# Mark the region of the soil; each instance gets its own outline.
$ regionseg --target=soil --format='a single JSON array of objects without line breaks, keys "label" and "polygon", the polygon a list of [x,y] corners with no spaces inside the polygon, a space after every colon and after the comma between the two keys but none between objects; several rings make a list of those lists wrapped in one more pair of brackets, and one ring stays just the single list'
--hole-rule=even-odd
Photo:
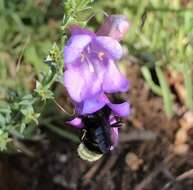
[{"label": "soil", "polygon": [[[142,78],[138,64],[134,61],[128,60],[123,63],[128,78],[131,82],[131,87],[128,93],[120,95],[122,98],[129,101],[132,105],[132,109],[130,117],[126,119],[120,133],[120,142],[117,148],[108,155],[103,156],[103,158],[93,163],[89,163],[80,159],[77,154],[77,144],[47,130],[42,126],[44,137],[37,142],[29,142],[25,145],[33,152],[33,156],[28,155],[22,153],[12,154],[0,154],[0,190],[99,190],[174,190],[193,190],[193,144],[191,140],[193,136],[192,116],[190,112],[176,104],[177,114],[171,119],[167,119],[163,110],[163,103],[161,98],[152,93]],[[79,131],[69,128],[67,130],[72,131],[79,135]]]}]

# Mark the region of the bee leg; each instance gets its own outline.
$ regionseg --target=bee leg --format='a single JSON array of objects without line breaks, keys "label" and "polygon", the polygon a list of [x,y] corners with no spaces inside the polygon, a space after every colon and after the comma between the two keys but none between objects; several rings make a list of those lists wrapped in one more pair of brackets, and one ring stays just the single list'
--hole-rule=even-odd
[{"label": "bee leg", "polygon": [[84,129],[82,131],[81,141],[83,141],[85,139],[87,131],[88,130]]}]

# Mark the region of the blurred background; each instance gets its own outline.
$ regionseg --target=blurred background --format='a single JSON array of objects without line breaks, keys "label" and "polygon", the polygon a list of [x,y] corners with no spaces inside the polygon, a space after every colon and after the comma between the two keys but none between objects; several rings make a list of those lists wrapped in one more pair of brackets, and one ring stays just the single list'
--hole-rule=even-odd
[{"label": "blurred background", "polygon": [[[125,14],[132,25],[122,42],[125,54],[119,65],[122,71],[131,82],[131,87],[128,93],[122,94],[116,94],[114,98],[118,97],[126,100],[131,103],[132,110],[130,116],[123,121],[123,126],[120,133],[120,142],[118,148],[95,163],[87,163],[79,158],[76,151],[79,141],[80,131],[65,125],[65,115],[53,100],[49,100],[49,96],[54,96],[56,101],[68,111],[72,113],[72,105],[62,84],[54,82],[50,90],[41,86],[37,89],[36,79],[41,81],[43,71],[49,73],[49,66],[43,63],[55,41],[62,50],[63,44],[60,39],[62,35],[61,26],[65,11],[69,11],[73,7],[64,6],[64,2],[71,6],[75,1],[84,4],[85,0],[68,1],[56,0],[0,0],[0,133],[0,190],[59,190],[84,189],[93,190],[97,189],[150,190],[160,189],[167,190],[193,190],[193,68],[193,2],[189,0],[114,0],[108,1],[96,0],[90,5],[93,9],[83,9],[75,15],[81,25],[87,21],[87,27],[96,31],[100,24],[104,22],[106,15],[117,14]],[[46,101],[42,100],[41,105],[36,105],[33,93],[35,88],[37,93],[41,94],[41,98],[45,96]]]}]

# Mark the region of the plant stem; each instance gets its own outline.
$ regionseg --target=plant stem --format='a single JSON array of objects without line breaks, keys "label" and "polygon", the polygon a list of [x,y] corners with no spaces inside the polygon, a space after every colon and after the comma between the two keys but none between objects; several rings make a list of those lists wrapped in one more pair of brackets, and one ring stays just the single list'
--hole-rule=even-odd
[{"label": "plant stem", "polygon": [[79,137],[76,135],[66,131],[60,128],[53,125],[54,124],[46,123],[44,126],[46,127],[57,134],[64,138],[72,141],[76,143],[80,143]]}]

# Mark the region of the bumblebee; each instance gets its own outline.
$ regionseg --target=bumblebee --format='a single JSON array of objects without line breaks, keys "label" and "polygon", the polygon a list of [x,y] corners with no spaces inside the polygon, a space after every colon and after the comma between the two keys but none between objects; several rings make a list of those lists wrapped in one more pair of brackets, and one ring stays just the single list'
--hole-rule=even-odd
[{"label": "bumblebee", "polygon": [[114,143],[112,137],[112,127],[119,127],[120,125],[120,121],[116,121],[115,123],[111,124],[109,120],[109,118],[111,114],[111,111],[107,106],[100,111],[95,113],[96,114],[88,115],[86,116],[82,119],[85,127],[83,128],[82,133],[81,143],[78,148],[78,153],[81,158],[85,160],[92,161],[90,162],[95,161],[99,159],[104,155],[102,154],[106,154],[111,151],[112,147]]}]

